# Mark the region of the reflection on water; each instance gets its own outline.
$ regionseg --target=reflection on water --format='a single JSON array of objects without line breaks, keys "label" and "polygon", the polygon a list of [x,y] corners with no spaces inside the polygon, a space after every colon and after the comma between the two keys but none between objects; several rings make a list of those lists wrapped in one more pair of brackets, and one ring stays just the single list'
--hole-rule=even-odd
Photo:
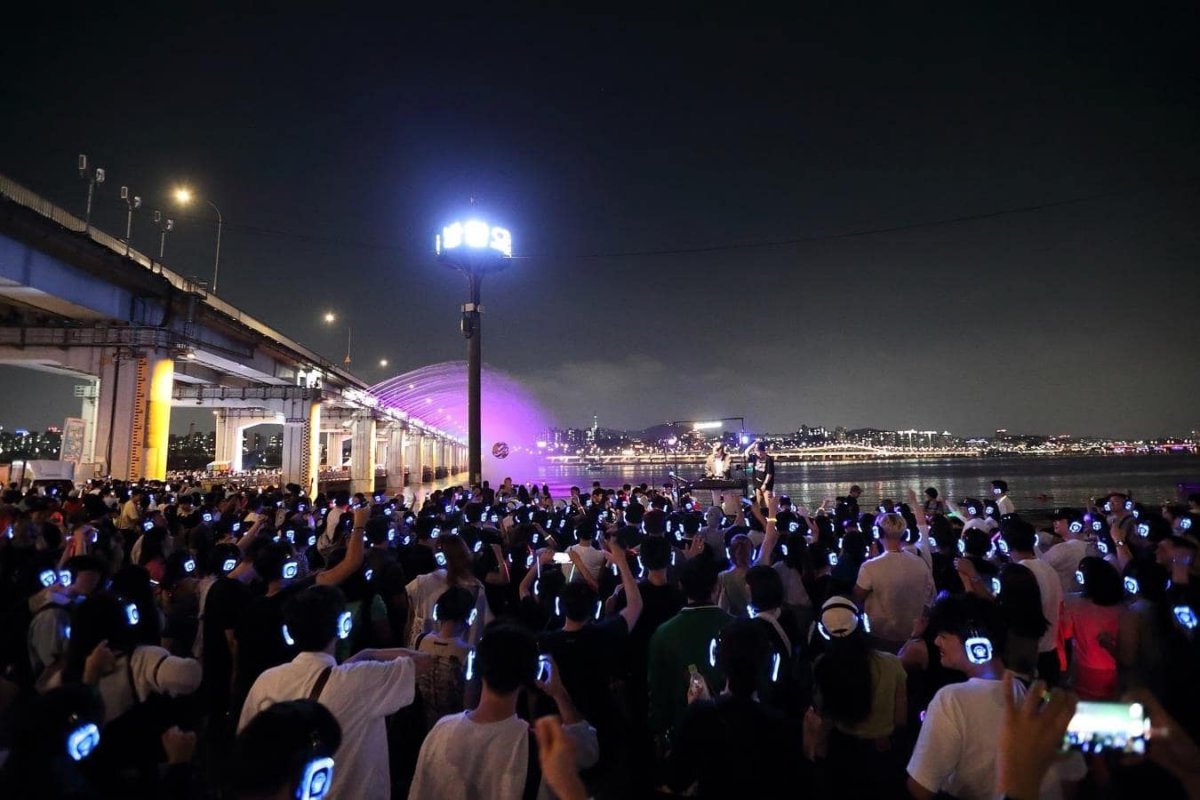
[{"label": "reflection on water", "polygon": [[[869,507],[881,499],[903,500],[909,487],[920,493],[927,486],[936,487],[944,498],[986,497],[993,479],[1005,479],[1010,487],[1009,494],[1018,508],[1044,508],[1082,505],[1085,498],[1116,490],[1131,492],[1135,499],[1149,504],[1176,498],[1178,484],[1200,484],[1200,455],[1181,455],[958,458],[780,464],[776,468],[776,493],[786,493],[795,501],[815,506],[825,499],[845,494],[853,482],[864,488],[860,504]],[[572,485],[586,489],[596,480],[606,487],[619,487],[622,483],[660,485],[669,481],[669,466],[639,467],[629,466],[607,467],[599,471],[586,471],[577,467],[539,466],[536,476],[511,475],[515,481],[548,483],[554,496],[565,496]],[[678,472],[683,478],[699,477],[699,468],[691,472],[685,467]]]}]

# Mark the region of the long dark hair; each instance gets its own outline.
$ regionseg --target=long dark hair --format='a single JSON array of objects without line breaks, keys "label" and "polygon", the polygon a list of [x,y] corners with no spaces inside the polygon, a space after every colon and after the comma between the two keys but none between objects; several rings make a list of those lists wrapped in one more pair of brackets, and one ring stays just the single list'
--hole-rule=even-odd
[{"label": "long dark hair", "polygon": [[1040,590],[1035,576],[1029,568],[1015,562],[1005,565],[1000,572],[1000,580],[1001,590],[996,599],[1003,620],[1008,630],[1023,637],[1040,639],[1047,631],[1049,624],[1044,615],[1041,601]]},{"label": "long dark hair", "polygon": [[855,724],[865,719],[870,714],[873,695],[871,669],[872,652],[860,627],[848,636],[832,638],[826,652],[816,663],[814,669],[815,684],[821,698],[821,714],[836,722],[844,724]]}]

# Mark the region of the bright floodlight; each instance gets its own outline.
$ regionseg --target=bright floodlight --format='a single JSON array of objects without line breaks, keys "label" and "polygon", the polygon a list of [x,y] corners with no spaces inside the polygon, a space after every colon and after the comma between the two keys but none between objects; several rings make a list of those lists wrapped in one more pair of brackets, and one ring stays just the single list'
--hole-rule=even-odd
[{"label": "bright floodlight", "polygon": [[186,187],[178,187],[174,193],[174,197],[179,204],[184,205],[190,203],[193,198],[191,190]]},{"label": "bright floodlight", "polygon": [[494,226],[483,220],[473,218],[468,220],[454,222],[444,227],[441,234],[435,238],[435,251],[439,256],[457,250],[492,252],[493,256],[512,257],[512,246],[511,233],[505,228]]},{"label": "bright floodlight", "polygon": [[332,323],[336,321],[336,315],[332,312],[326,312],[323,318],[326,323]]},{"label": "bright floodlight", "polygon": [[709,422],[695,422],[692,429],[698,431],[701,430],[708,430],[721,428],[724,424],[720,421],[713,421]]},{"label": "bright floodlight", "polygon": [[384,358],[380,360],[379,364],[381,368],[385,368],[389,365],[388,359]]}]

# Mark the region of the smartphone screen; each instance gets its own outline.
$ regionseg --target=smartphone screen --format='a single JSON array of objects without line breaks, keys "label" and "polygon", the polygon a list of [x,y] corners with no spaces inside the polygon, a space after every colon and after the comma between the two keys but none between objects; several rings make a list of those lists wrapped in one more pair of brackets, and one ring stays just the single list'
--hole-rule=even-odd
[{"label": "smartphone screen", "polygon": [[1150,734],[1150,723],[1143,706],[1138,703],[1125,703],[1080,701],[1064,737],[1063,748],[1079,750],[1089,753],[1097,753],[1107,750],[1114,750],[1126,753],[1144,754],[1147,740]]}]

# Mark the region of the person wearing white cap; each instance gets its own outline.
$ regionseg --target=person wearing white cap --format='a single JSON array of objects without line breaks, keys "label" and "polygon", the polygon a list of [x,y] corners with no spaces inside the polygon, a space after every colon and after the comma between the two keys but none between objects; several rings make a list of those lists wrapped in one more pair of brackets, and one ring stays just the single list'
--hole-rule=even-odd
[{"label": "person wearing white cap", "polygon": [[823,604],[816,626],[820,635],[828,640],[828,648],[814,663],[814,706],[805,717],[806,745],[810,758],[823,758],[830,774],[839,775],[839,792],[849,796],[886,796],[902,783],[903,770],[898,749],[893,747],[892,736],[907,721],[907,693],[906,672],[899,658],[889,653],[872,649],[867,636],[870,621],[849,598],[834,595]]}]

